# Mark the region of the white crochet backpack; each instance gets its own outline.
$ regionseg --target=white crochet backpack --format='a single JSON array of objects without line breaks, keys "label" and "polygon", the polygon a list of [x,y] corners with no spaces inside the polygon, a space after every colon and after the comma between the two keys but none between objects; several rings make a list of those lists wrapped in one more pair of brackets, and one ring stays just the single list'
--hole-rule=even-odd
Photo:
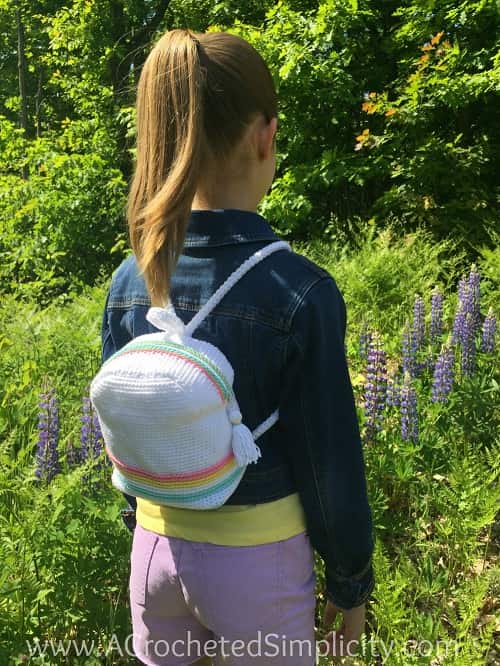
[{"label": "white crochet backpack", "polygon": [[248,464],[256,462],[261,454],[255,441],[278,421],[278,409],[252,432],[242,422],[242,417],[233,389],[234,371],[226,356],[214,345],[192,337],[193,332],[240,278],[254,266],[272,253],[282,249],[291,250],[288,243],[278,240],[256,252],[231,274],[186,326],[178,317],[171,303],[165,308],[150,307],[147,320],[162,332],[136,337],[107,360],[92,381],[90,396],[99,419],[108,455],[113,464],[112,484],[124,493],[166,505],[195,509],[214,509],[224,504],[238,486]]}]

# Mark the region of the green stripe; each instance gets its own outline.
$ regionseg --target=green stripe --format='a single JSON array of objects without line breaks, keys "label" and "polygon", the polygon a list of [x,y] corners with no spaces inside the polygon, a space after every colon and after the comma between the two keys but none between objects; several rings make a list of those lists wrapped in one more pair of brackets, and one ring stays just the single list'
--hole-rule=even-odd
[{"label": "green stripe", "polygon": [[192,350],[185,346],[170,342],[155,342],[149,343],[141,342],[135,343],[132,341],[125,347],[118,351],[104,363],[102,367],[105,367],[110,361],[127,352],[132,351],[148,351],[152,350],[165,351],[172,351],[198,363],[210,374],[215,382],[219,385],[228,401],[232,399],[232,390],[225,378],[215,364],[203,353]]},{"label": "green stripe", "polygon": [[194,350],[187,346],[171,342],[167,342],[159,343],[155,342],[151,343],[138,342],[136,343],[131,343],[130,348],[137,349],[157,349],[162,350],[175,351],[188,357],[206,364],[207,368],[212,370],[214,374],[220,377],[220,381],[230,392],[230,388],[227,384],[224,376],[220,372],[220,370],[210,358],[202,352]]},{"label": "green stripe", "polygon": [[122,487],[125,487],[125,492],[132,491],[130,494],[134,495],[133,490],[153,500],[159,500],[174,501],[180,503],[185,503],[199,499],[208,498],[217,491],[223,490],[232,484],[241,474],[242,477],[243,468],[238,468],[226,479],[218,483],[203,490],[188,494],[179,495],[168,493],[151,491],[142,486],[136,484],[120,472],[115,468],[113,474],[123,480]]}]

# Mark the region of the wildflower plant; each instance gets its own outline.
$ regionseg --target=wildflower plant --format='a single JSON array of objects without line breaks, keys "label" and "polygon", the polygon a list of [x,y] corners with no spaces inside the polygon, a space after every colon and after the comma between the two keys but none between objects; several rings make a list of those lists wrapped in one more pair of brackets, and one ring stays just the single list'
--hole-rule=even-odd
[{"label": "wildflower plant", "polygon": [[[431,293],[427,336],[426,303],[422,296],[416,295],[411,316],[406,319],[402,333],[400,358],[388,358],[381,346],[379,334],[370,331],[364,322],[361,329],[359,357],[365,364],[363,402],[366,441],[374,441],[381,430],[390,430],[395,427],[394,410],[399,410],[399,436],[403,442],[417,443],[420,437],[419,404],[432,405],[448,404],[454,388],[463,380],[472,380],[477,373],[481,355],[492,354],[495,349],[496,317],[491,307],[486,316],[481,315],[481,277],[477,268],[473,265],[468,275],[459,280],[457,304],[451,330],[445,342],[440,344],[446,334],[445,303],[443,294],[437,287]],[[388,374],[387,366],[395,369]]]},{"label": "wildflower plant", "polygon": [[387,383],[387,376],[386,353],[382,346],[380,336],[375,333],[370,335],[368,344],[365,388],[364,407],[366,422],[366,437],[368,441],[374,440],[375,433],[381,429],[381,424],[386,403]]},{"label": "wildflower plant", "polygon": [[48,484],[60,471],[60,467],[58,447],[59,441],[59,416],[58,403],[55,389],[51,388],[44,391],[40,398],[39,406],[38,429],[38,441],[36,455],[36,466],[35,475],[39,482]]},{"label": "wildflower plant", "polygon": [[488,354],[492,354],[495,349],[495,337],[497,322],[492,308],[490,308],[487,315],[484,320],[482,328],[481,351]]},{"label": "wildflower plant", "polygon": [[475,340],[476,326],[474,316],[472,312],[466,312],[461,333],[461,371],[464,377],[472,377],[476,368],[476,338]]},{"label": "wildflower plant", "polygon": [[466,298],[467,309],[472,319],[472,325],[475,332],[479,328],[481,319],[480,310],[480,275],[475,265],[473,263],[467,281],[467,300]]},{"label": "wildflower plant", "polygon": [[435,342],[439,340],[443,333],[443,295],[439,290],[435,289],[432,293],[431,298],[430,336],[431,342]]},{"label": "wildflower plant", "polygon": [[403,441],[409,441],[418,442],[419,430],[417,404],[417,395],[413,379],[409,373],[405,373],[401,390],[400,406],[401,420],[401,437]]},{"label": "wildflower plant", "polygon": [[[490,620],[497,583],[493,570],[494,528],[498,506],[499,447],[495,444],[495,313],[481,308],[481,299],[492,298],[488,278],[466,275],[462,282],[457,307],[463,325],[472,319],[474,336],[460,335],[461,339],[448,340],[453,321],[455,299],[426,292],[446,270],[430,274],[425,259],[436,248],[434,243],[408,268],[406,258],[416,251],[413,244],[401,249],[405,262],[396,263],[390,246],[381,257],[370,249],[356,267],[375,261],[371,281],[361,281],[351,263],[330,265],[344,292],[352,280],[347,300],[350,313],[348,340],[353,383],[365,425],[369,416],[371,443],[364,451],[376,546],[373,558],[376,582],[369,608],[377,638],[405,646],[417,635],[428,649],[438,638],[454,640],[445,660],[448,666],[484,662],[494,643],[495,622]],[[32,360],[23,348],[25,336],[13,335],[9,316],[0,337],[2,360],[9,359],[3,386],[10,388],[0,417],[0,515],[2,523],[0,586],[3,592],[0,607],[0,663],[28,661],[27,641],[39,636],[41,645],[47,640],[94,640],[105,647],[116,634],[122,646],[130,632],[127,593],[130,538],[120,519],[123,497],[112,488],[100,449],[102,445],[90,403],[81,399],[91,371],[76,370],[74,359],[91,350],[97,360],[96,333],[88,324],[74,327],[75,312],[83,305],[86,323],[97,322],[105,293],[100,290],[40,316],[45,326],[30,326],[30,332],[48,328],[47,343],[30,345],[40,355]],[[30,480],[33,475],[33,430],[36,426],[37,388],[49,372],[58,377],[58,394],[45,388],[37,451],[37,468],[58,469],[46,451],[62,452],[62,442],[67,441],[65,473],[41,475],[45,483],[25,483],[22,453]],[[425,342],[414,354],[419,363],[432,352],[432,364],[415,376],[401,371],[412,364],[402,357],[400,328],[407,316],[408,353],[416,348],[410,332],[422,329],[421,305],[404,305],[408,294],[421,293],[425,313]],[[372,336],[365,325],[366,344],[360,354],[356,325],[369,317],[385,337],[375,336],[368,365],[368,337]],[[387,658],[387,666],[439,661],[444,652],[421,658],[395,652]],[[474,341],[475,359],[471,376],[462,374],[462,340]],[[121,666],[125,661],[111,649],[108,666]],[[373,664],[379,657],[363,653],[360,663]],[[71,664],[90,663],[87,658],[71,655]],[[325,576],[319,561],[315,571],[321,584]],[[383,407],[383,364],[387,381]],[[25,306],[15,301],[12,313]],[[25,331],[25,316],[16,331]],[[21,448],[8,448],[9,438]],[[60,654],[56,663],[70,663]],[[103,661],[99,653],[90,659]]]},{"label": "wildflower plant", "polygon": [[466,309],[463,300],[459,297],[458,304],[453,323],[452,340],[454,344],[460,344],[463,342],[466,317]]},{"label": "wildflower plant", "polygon": [[387,407],[399,407],[401,398],[401,377],[397,373],[393,373],[388,379],[387,384],[387,390],[386,403]]},{"label": "wildflower plant", "polygon": [[[483,324],[482,339],[479,346],[477,338],[481,331],[480,275],[475,265],[473,265],[467,278],[462,278],[459,283],[458,292],[458,302],[453,324],[453,341],[460,349],[460,368],[463,378],[470,378],[475,374],[477,365],[477,352],[494,347],[494,330],[496,325],[492,323],[493,311],[489,312]],[[484,339],[486,326],[486,345]],[[489,331],[493,327],[493,336]]]},{"label": "wildflower plant", "polygon": [[359,354],[360,358],[366,360],[368,355],[369,344],[370,344],[372,337],[372,333],[369,329],[366,321],[363,321],[359,337]]},{"label": "wildflower plant", "polygon": [[81,416],[81,428],[80,432],[81,454],[82,463],[90,464],[92,471],[91,475],[85,474],[82,480],[93,491],[104,484],[99,475],[100,471],[110,464],[108,459],[104,454],[104,442],[97,414],[87,393],[82,399]]},{"label": "wildflower plant", "polygon": [[103,451],[103,440],[99,421],[96,413],[92,406],[90,398],[86,395],[82,399],[81,434],[81,443],[82,461],[96,461],[100,458]]},{"label": "wildflower plant", "polygon": [[450,339],[442,348],[435,364],[434,371],[431,398],[433,402],[446,402],[453,386],[455,353]]}]

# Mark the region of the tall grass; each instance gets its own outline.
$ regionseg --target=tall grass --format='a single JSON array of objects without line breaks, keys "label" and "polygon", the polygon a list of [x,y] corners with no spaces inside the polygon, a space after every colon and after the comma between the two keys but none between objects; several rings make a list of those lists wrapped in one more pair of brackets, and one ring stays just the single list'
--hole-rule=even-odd
[{"label": "tall grass", "polygon": [[[75,467],[65,457],[68,447],[81,439],[81,400],[99,364],[101,319],[106,287],[91,288],[70,303],[56,302],[44,309],[5,297],[0,308],[0,562],[0,663],[113,665],[135,663],[123,650],[130,630],[127,603],[129,534],[118,518],[122,499],[109,485],[109,470],[89,461]],[[498,410],[498,387],[494,355],[481,355],[473,377],[458,377],[446,404],[434,404],[430,399],[432,377],[429,369],[416,381],[420,429],[418,441],[402,439],[398,411],[386,409],[380,430],[366,440],[364,451],[376,535],[375,568],[377,584],[368,606],[367,634],[359,663],[399,665],[416,664],[494,664],[495,600],[500,592],[497,509],[498,496],[499,448],[496,433]],[[399,362],[402,331],[418,292],[428,305],[432,288],[437,285],[445,292],[444,322],[449,331],[456,306],[455,288],[464,265],[461,257],[454,257],[449,244],[433,244],[422,233],[396,241],[386,232],[377,236],[367,234],[353,250],[334,242],[298,247],[334,275],[347,303],[349,320],[347,348],[361,424],[365,427],[363,403],[366,379],[366,360],[359,350],[359,335],[363,325],[378,332],[392,368]],[[60,401],[59,452],[63,471],[48,484],[37,484],[34,474],[39,398],[44,386],[53,386]],[[96,641],[94,656],[78,656],[73,647],[68,655],[29,656],[28,643],[35,641]],[[480,263],[483,314],[489,306],[498,307],[498,253],[489,251]],[[322,566],[318,560],[318,621],[324,604]]]}]

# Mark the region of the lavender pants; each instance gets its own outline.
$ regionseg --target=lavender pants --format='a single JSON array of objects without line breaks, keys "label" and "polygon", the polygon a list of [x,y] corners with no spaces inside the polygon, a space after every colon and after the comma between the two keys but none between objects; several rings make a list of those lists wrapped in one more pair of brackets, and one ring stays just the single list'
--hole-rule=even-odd
[{"label": "lavender pants", "polygon": [[159,535],[137,525],[135,529],[131,558],[130,595],[133,632],[133,647],[136,655],[142,663],[152,666],[192,664],[205,655],[213,665],[271,664],[293,666],[309,666],[315,663],[314,613],[315,609],[315,581],[313,553],[308,536],[303,533],[283,541],[254,546],[234,547],[195,542]]}]

